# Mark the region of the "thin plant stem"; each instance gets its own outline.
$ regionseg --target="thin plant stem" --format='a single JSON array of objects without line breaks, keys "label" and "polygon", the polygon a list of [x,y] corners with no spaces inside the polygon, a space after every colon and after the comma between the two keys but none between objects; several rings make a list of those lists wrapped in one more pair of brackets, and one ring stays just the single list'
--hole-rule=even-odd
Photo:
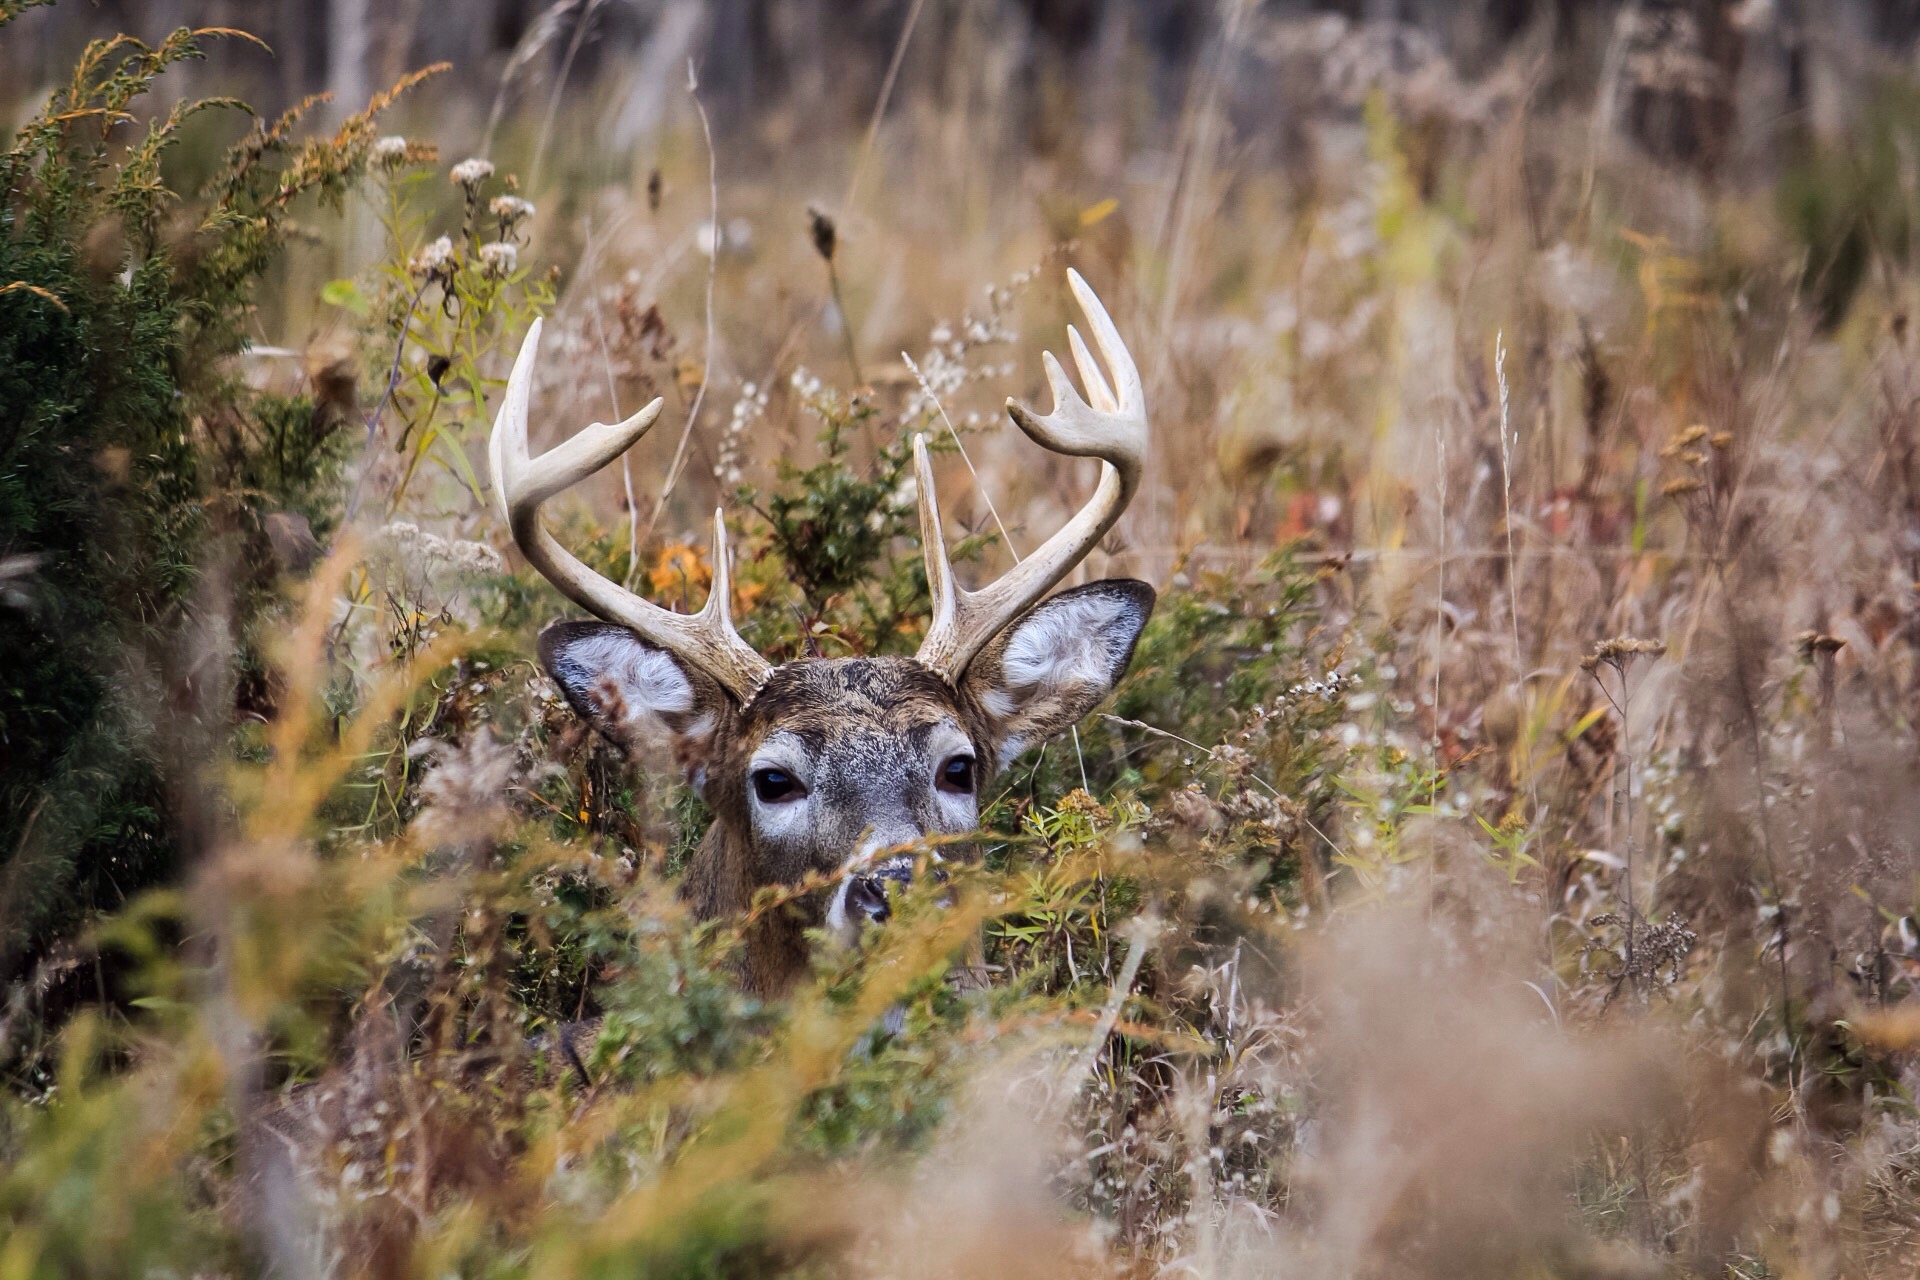
[{"label": "thin plant stem", "polygon": [[[602,357],[613,422],[623,421],[625,416],[622,412],[598,290],[589,278],[585,283]],[[624,499],[628,516],[629,560],[623,584],[631,591],[635,579],[638,561],[638,512],[633,482],[629,450],[622,453],[620,460]],[[594,250],[592,217],[588,215],[584,221],[585,244],[582,252],[583,263],[592,261]]]},{"label": "thin plant stem", "polygon": [[543,119],[534,154],[529,189],[536,192],[540,190],[545,160],[549,151],[552,130],[574,62],[597,13],[606,0],[589,0],[577,23],[552,89]]},{"label": "thin plant stem", "polygon": [[366,456],[347,504],[340,527],[345,528],[353,523],[364,494],[364,487],[374,461],[373,449],[378,436],[380,419],[395,393],[401,377],[401,367],[405,346],[418,305],[434,278],[430,275],[424,279],[413,295],[396,343],[388,378],[382,396],[368,416],[366,430]]},{"label": "thin plant stem", "polygon": [[[935,408],[974,480],[976,488],[985,502],[1003,541],[1016,564],[1020,563],[1021,557],[958,433],[940,399],[916,363],[907,352],[901,351],[902,358]],[[1083,789],[1091,796],[1091,787],[1085,764],[1081,742],[1076,725],[1070,730]]]},{"label": "thin plant stem", "polygon": [[[1504,519],[1511,634],[1515,662],[1514,693],[1517,709],[1523,717],[1522,725],[1531,724],[1526,695],[1526,665],[1519,634],[1517,600],[1517,560],[1515,549],[1512,497],[1512,436],[1510,426],[1510,390],[1505,371],[1506,352],[1502,331],[1496,331],[1495,365],[1500,411],[1499,431],[1502,466]],[[1538,799],[1532,760],[1531,744],[1523,739],[1521,743],[1521,766],[1525,771],[1529,797],[1529,819],[1537,817]]]},{"label": "thin plant stem", "polygon": [[845,353],[856,389],[866,383],[858,359],[851,317],[844,301],[836,267],[830,258],[826,264],[831,296],[838,314]]},{"label": "thin plant stem", "polygon": [[699,418],[711,377],[714,342],[714,294],[721,240],[716,154],[708,114],[699,96],[697,70],[693,59],[688,59],[688,91],[701,124],[709,163],[710,223],[712,239],[705,292],[705,344],[701,379],[656,504],[649,517],[646,536],[650,539],[660,516],[685,467],[690,440]]},{"label": "thin plant stem", "polygon": [[897,40],[868,124],[841,209],[843,218],[852,213],[879,129],[896,84],[905,53],[924,6],[925,0],[915,0]]}]

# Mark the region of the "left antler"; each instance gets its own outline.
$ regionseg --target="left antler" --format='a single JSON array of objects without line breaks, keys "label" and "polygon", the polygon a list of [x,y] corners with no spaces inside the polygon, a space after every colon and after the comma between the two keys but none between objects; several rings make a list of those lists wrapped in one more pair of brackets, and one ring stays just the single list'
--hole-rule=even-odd
[{"label": "left antler", "polygon": [[1037,417],[1011,397],[1006,407],[1014,422],[1040,446],[1062,455],[1100,458],[1103,464],[1100,482],[1087,505],[1040,548],[992,584],[974,593],[957,585],[946,550],[930,461],[923,437],[915,440],[915,465],[926,568],[933,601],[933,618],[916,657],[951,682],[957,681],[972,659],[1003,629],[1033,606],[1081,562],[1124,512],[1139,487],[1148,445],[1144,390],[1136,365],[1103,305],[1076,270],[1068,270],[1068,280],[1113,378],[1110,385],[1078,333],[1068,326],[1070,350],[1088,393],[1083,401],[1053,354],[1043,353],[1043,362],[1055,401],[1053,413]]},{"label": "left antler", "polygon": [[707,673],[744,703],[751,701],[772,668],[735,630],[729,615],[728,551],[723,513],[715,511],[711,586],[708,601],[698,614],[683,615],[661,608],[592,570],[560,545],[543,526],[540,507],[548,498],[585,479],[620,455],[650,428],[664,405],[659,397],[621,424],[594,424],[536,457],[529,453],[529,404],[542,321],[536,317],[522,342],[489,443],[489,461],[498,514],[508,522],[514,540],[530,563],[572,601],[606,620],[627,626],[645,640]]}]

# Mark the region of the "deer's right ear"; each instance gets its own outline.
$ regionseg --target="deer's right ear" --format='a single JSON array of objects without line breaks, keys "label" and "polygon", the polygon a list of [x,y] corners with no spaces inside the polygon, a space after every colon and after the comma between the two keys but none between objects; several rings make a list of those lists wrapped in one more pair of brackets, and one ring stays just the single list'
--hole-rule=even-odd
[{"label": "deer's right ear", "polygon": [[545,629],[539,640],[540,661],[575,711],[616,744],[630,751],[651,743],[668,742],[689,782],[698,790],[704,789],[707,762],[714,736],[728,710],[728,695],[714,680],[660,648],[645,642],[628,627],[602,622],[562,622]]},{"label": "deer's right ear", "polygon": [[1125,672],[1154,605],[1155,593],[1147,583],[1126,579],[1106,579],[1070,589],[1043,601],[1002,633],[982,651],[963,677],[962,687],[984,714],[994,756],[993,768],[1002,768],[1022,751],[1069,729],[1107,697]]}]

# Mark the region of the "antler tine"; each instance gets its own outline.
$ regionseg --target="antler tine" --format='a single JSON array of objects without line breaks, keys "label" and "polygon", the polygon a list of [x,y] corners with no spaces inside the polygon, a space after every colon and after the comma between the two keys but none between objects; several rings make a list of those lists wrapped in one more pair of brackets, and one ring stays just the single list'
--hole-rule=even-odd
[{"label": "antler tine", "polygon": [[497,511],[508,523],[515,541],[529,562],[567,597],[602,619],[629,627],[645,639],[711,676],[743,703],[752,699],[772,666],[739,636],[730,622],[728,552],[723,512],[715,510],[712,587],[706,605],[695,615],[679,615],[655,605],[593,571],[564,548],[545,530],[539,512],[543,501],[601,469],[643,436],[656,420],[665,402],[659,397],[620,424],[592,424],[535,458],[528,447],[528,408],[542,322],[536,318],[523,341],[489,441],[489,462]]},{"label": "antler tine", "polygon": [[979,592],[968,592],[956,584],[941,532],[938,503],[924,440],[915,439],[915,460],[925,557],[934,610],[918,659],[950,680],[957,680],[973,657],[1000,631],[1030,608],[1080,563],[1123,513],[1139,487],[1148,441],[1144,391],[1137,367],[1102,303],[1077,272],[1069,269],[1068,280],[1107,368],[1104,373],[1078,332],[1069,326],[1069,350],[1088,390],[1083,400],[1052,353],[1043,353],[1043,363],[1056,405],[1050,415],[1036,416],[1015,400],[1008,399],[1008,414],[1027,435],[1044,448],[1063,455],[1101,458],[1102,474],[1095,493],[1082,510],[1028,558]]}]

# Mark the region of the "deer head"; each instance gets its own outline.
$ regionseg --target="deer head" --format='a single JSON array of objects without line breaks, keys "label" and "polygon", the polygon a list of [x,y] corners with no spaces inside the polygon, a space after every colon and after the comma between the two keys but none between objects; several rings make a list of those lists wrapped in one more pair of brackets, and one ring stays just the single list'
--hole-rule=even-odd
[{"label": "deer head", "polygon": [[663,740],[715,815],[715,824],[689,866],[684,891],[702,918],[744,911],[757,889],[845,871],[831,897],[757,924],[747,937],[746,982],[758,990],[780,990],[805,968],[804,929],[820,923],[845,931],[886,914],[884,878],[902,878],[911,861],[899,851],[929,837],[963,835],[976,828],[980,787],[1022,751],[1070,728],[1108,695],[1125,670],[1155,600],[1147,583],[1121,579],[1098,581],[1044,599],[1114,525],[1138,488],[1147,444],[1144,392],[1136,367],[1103,305],[1075,271],[1068,276],[1108,372],[1070,326],[1069,347],[1087,390],[1084,400],[1050,352],[1043,357],[1056,408],[1044,417],[1009,399],[1007,412],[1031,439],[1055,453],[1101,460],[1101,479],[1088,504],[1037,551],[979,592],[958,586],[946,550],[931,465],[923,437],[913,446],[923,541],[934,614],[915,658],[802,659],[774,667],[739,636],[729,617],[729,564],[722,513],[714,521],[711,595],[697,615],[670,613],[592,571],[557,543],[541,522],[541,503],[614,460],[651,427],[663,405],[658,399],[621,424],[594,424],[536,458],[528,450],[528,405],[541,326],[536,319],[520,349],[490,441],[490,465],[498,509],[529,562],[574,602],[605,621],[556,623],[540,637],[541,662],[578,713],[622,747]]}]

